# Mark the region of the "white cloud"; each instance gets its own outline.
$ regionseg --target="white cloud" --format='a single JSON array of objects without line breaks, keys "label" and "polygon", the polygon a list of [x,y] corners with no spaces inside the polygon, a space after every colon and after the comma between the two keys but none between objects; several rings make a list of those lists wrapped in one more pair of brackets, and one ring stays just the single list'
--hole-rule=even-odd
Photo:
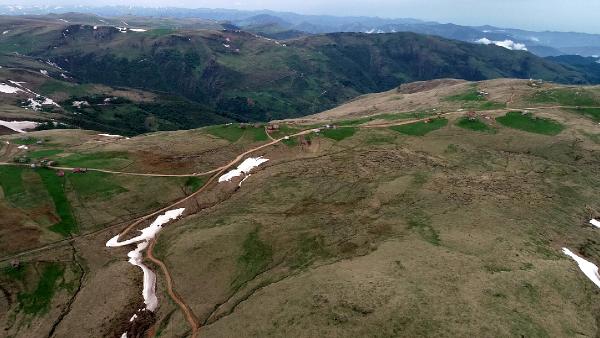
[{"label": "white cloud", "polygon": [[480,39],[475,41],[475,43],[488,45],[493,44],[511,50],[520,50],[527,51],[527,49],[526,45],[522,43],[518,43],[511,40],[495,41],[493,41],[484,37]]}]

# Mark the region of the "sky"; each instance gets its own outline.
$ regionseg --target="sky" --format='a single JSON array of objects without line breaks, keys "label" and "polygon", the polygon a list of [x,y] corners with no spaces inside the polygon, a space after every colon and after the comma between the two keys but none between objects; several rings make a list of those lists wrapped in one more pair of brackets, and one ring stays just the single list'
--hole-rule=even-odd
[{"label": "sky", "polygon": [[[552,30],[600,33],[600,0],[328,0],[189,0],[129,0],[125,3],[121,0],[103,0],[102,5],[164,6],[196,8],[226,8],[247,10],[266,9],[278,11],[289,11],[304,14],[327,14],[339,16],[361,15],[366,16],[377,16],[391,18],[412,18],[468,25],[481,25],[488,24],[496,26],[537,30]],[[95,0],[55,0],[51,1],[29,0],[0,0],[0,4],[43,4],[48,5],[71,4],[99,5]]]}]

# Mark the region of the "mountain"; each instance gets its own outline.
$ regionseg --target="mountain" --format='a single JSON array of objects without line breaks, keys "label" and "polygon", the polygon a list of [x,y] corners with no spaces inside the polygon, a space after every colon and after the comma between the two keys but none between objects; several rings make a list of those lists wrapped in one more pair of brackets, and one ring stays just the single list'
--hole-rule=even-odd
[{"label": "mountain", "polygon": [[[268,37],[285,39],[306,34],[319,34],[341,32],[359,32],[378,33],[411,32],[434,35],[474,43],[484,38],[493,41],[502,42],[508,40],[515,44],[520,44],[532,52],[542,57],[575,54],[586,56],[600,55],[600,35],[571,32],[556,32],[548,31],[540,32],[509,28],[502,28],[491,26],[468,26],[433,22],[407,18],[393,19],[360,16],[342,17],[327,15],[304,15],[287,12],[278,12],[266,10],[256,11],[247,11],[223,9],[207,9],[199,8],[193,9],[166,7],[160,8],[113,6],[98,7],[76,6],[18,6],[0,5],[0,14],[13,15],[41,15],[52,13],[82,12],[111,17],[125,17],[138,16],[153,17],[168,20],[169,18],[188,19],[194,18],[232,24],[246,30],[268,35]],[[255,28],[266,24],[270,27],[259,29]]]},{"label": "mountain", "polygon": [[[334,109],[297,120],[284,120],[270,124],[225,124],[190,130],[153,132],[128,138],[87,130],[46,130],[0,136],[0,324],[6,337],[341,337],[559,337],[577,335],[595,337],[599,332],[600,283],[593,272],[600,261],[599,230],[589,221],[600,216],[600,129],[600,86],[566,86],[538,81],[505,79],[477,82],[442,79],[406,84],[386,92],[365,95]],[[30,166],[55,161],[54,168]]]},{"label": "mountain", "polygon": [[[160,111],[158,129],[187,128],[213,123],[217,117],[239,121],[262,121],[302,116],[327,109],[365,93],[388,90],[406,82],[450,77],[471,80],[480,80],[504,77],[535,78],[564,83],[587,84],[597,80],[597,75],[586,68],[549,61],[523,51],[513,51],[493,45],[481,45],[410,33],[376,34],[352,33],[336,33],[303,37],[286,41],[277,41],[239,30],[213,30],[152,28],[153,18],[137,18],[137,24],[121,20],[120,25],[74,24],[56,18],[7,16],[0,20],[0,30],[7,33],[0,35],[0,52],[57,65],[48,74],[48,81],[63,81],[62,73],[66,72],[76,83],[130,88],[172,96],[176,102],[189,102],[175,110],[173,104],[156,107],[136,105],[138,109],[146,112],[141,115],[150,117],[151,108]],[[83,91],[73,97],[73,90],[63,91],[64,86],[46,85],[44,94],[59,101],[61,107],[73,112],[72,101],[93,101],[94,93]],[[113,128],[131,124],[128,114],[91,112],[85,117],[88,121]],[[144,123],[134,123],[139,127],[134,131],[119,131],[126,134],[144,132]],[[32,66],[31,71],[39,74],[39,70]],[[85,20],[105,20],[97,17]],[[7,78],[13,81],[23,81],[16,78]]]}]

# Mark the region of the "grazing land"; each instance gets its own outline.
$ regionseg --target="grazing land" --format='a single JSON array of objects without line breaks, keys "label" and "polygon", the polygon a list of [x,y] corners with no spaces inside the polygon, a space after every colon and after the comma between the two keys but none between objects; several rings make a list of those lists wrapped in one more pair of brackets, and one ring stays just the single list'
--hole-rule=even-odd
[{"label": "grazing land", "polygon": [[[233,123],[181,131],[159,131],[129,138],[101,136],[96,132],[74,129],[56,129],[0,136],[0,214],[0,305],[0,324],[7,337],[121,336],[125,331],[132,336],[189,337],[276,336],[509,336],[526,337],[599,335],[599,289],[579,270],[578,265],[561,251],[564,246],[594,264],[600,263],[600,247],[589,219],[599,217],[600,149],[598,122],[571,105],[573,101],[531,102],[536,95],[564,87],[547,82],[538,88],[523,80],[499,80],[470,83],[453,79],[407,84],[390,91],[367,95],[331,110],[297,119],[271,121],[279,127]],[[143,264],[156,273],[158,306],[154,312],[142,311],[142,271],[126,261],[130,246],[106,248],[107,241],[121,233],[123,240],[134,237],[165,211],[185,207],[182,217],[167,222],[143,253]],[[268,159],[250,172],[220,183],[218,178],[249,157]],[[487,92],[485,101],[506,103],[493,109],[480,105],[466,110],[473,88]],[[50,168],[30,166],[43,160],[56,161]],[[594,87],[581,87],[596,96]],[[17,147],[27,141],[28,149]]]}]

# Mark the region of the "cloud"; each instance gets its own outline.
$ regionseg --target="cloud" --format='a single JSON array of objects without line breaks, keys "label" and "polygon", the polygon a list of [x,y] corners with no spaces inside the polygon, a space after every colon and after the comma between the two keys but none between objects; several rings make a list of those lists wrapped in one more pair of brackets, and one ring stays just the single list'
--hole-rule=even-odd
[{"label": "cloud", "polygon": [[475,43],[487,45],[493,44],[497,46],[503,47],[510,50],[520,50],[527,51],[527,49],[526,45],[522,43],[518,43],[511,40],[495,41],[493,41],[484,37],[480,39],[475,41]]}]

